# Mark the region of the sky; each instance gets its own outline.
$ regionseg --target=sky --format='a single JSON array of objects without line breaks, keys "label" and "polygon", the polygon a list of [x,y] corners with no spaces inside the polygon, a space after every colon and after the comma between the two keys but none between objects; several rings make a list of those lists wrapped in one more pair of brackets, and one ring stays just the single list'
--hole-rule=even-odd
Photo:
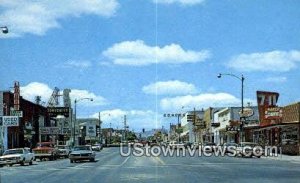
[{"label": "sky", "polygon": [[77,117],[97,117],[100,111],[104,127],[122,127],[123,116],[127,115],[128,127],[137,131],[161,127],[168,128],[170,123],[177,123],[177,118],[163,118],[164,113],[181,113],[189,110],[225,106],[240,106],[241,94],[241,82],[236,78],[228,76],[217,79],[218,73],[227,73],[245,77],[245,103],[256,105],[256,90],[280,92],[279,106],[299,101],[300,81],[300,1],[296,0],[275,1],[271,0],[223,0],[109,0],[67,0],[63,1],[51,0],[40,1],[10,0],[0,0],[0,26],[8,26],[9,34],[0,34],[0,90],[10,90],[14,81],[19,81],[21,86],[21,96],[32,101],[38,94],[46,104],[55,86],[61,89],[70,88],[72,101],[90,96],[94,101],[83,100],[77,103]]}]

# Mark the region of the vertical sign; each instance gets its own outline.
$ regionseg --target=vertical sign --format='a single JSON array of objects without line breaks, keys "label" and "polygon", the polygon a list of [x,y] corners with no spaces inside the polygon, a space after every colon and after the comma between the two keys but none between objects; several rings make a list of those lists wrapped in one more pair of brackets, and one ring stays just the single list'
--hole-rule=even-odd
[{"label": "vertical sign", "polygon": [[277,124],[281,123],[282,119],[282,109],[276,105],[279,97],[279,93],[275,92],[257,91],[257,98],[258,108],[259,112],[260,126],[268,126],[273,124]]},{"label": "vertical sign", "polygon": [[14,83],[14,108],[15,110],[19,110],[20,108],[20,88],[19,83],[20,82],[16,81]]},{"label": "vertical sign", "polygon": [[3,93],[4,92],[0,91],[0,116],[3,116],[4,103],[3,102]]}]

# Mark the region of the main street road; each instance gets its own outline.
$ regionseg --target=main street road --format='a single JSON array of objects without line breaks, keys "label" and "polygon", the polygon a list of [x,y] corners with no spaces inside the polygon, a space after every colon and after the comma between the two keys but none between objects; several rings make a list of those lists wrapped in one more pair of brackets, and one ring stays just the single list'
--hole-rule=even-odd
[{"label": "main street road", "polygon": [[26,182],[49,183],[55,182],[56,183],[65,182],[63,183],[90,182],[150,182],[148,183],[158,182],[235,182],[300,182],[300,164],[286,161],[279,161],[261,158],[214,157],[150,157],[136,157],[132,156],[126,157],[120,157],[119,148],[106,148],[97,154],[97,162],[89,162],[75,163],[71,164],[68,159],[64,159],[55,161],[50,161],[36,162],[31,166],[22,166],[16,165],[12,167],[6,167],[0,168],[1,183],[11,183],[18,182],[22,183]]}]

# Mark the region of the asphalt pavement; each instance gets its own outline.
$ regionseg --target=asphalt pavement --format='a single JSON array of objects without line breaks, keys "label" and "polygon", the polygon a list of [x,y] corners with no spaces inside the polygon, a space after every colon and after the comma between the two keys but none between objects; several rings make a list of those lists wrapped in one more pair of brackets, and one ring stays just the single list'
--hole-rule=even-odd
[{"label": "asphalt pavement", "polygon": [[156,182],[245,182],[300,182],[300,162],[278,161],[273,159],[261,158],[225,157],[201,157],[197,156],[175,157],[168,156],[150,157],[145,156],[139,157],[132,156],[124,157],[120,156],[119,148],[104,148],[101,152],[97,153],[96,162],[69,163],[69,159],[62,159],[55,161],[50,161],[34,162],[34,165],[27,165],[23,166],[15,165],[12,167],[4,167],[0,168],[1,183],[23,183],[27,182],[34,183],[54,183],[99,182],[147,182],[151,183]]}]

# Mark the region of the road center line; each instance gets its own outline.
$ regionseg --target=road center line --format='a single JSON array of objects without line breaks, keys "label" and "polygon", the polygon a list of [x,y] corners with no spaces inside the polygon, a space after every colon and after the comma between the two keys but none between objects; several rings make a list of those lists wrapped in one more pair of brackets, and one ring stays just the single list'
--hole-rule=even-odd
[{"label": "road center line", "polygon": [[129,155],[119,166],[123,166],[128,160],[130,157]]}]

